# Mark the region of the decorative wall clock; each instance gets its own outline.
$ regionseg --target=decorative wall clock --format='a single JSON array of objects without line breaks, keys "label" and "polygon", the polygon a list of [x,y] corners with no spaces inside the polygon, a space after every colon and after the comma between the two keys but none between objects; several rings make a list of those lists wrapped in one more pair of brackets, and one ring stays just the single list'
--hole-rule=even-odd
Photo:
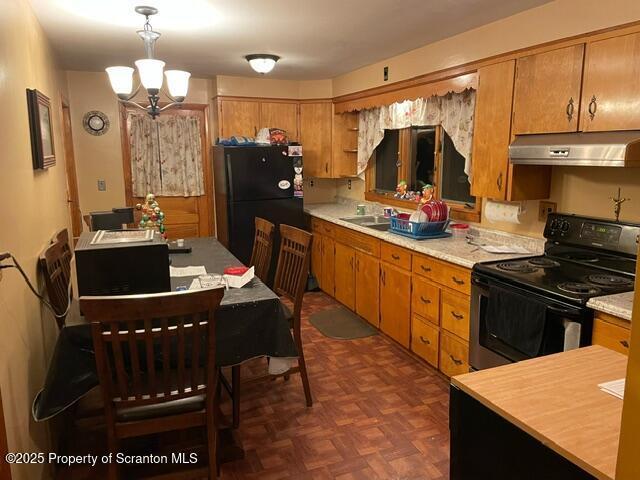
[{"label": "decorative wall clock", "polygon": [[103,135],[108,131],[110,124],[108,117],[102,112],[98,111],[89,111],[84,115],[83,120],[83,126],[86,131],[90,134],[97,136]]}]

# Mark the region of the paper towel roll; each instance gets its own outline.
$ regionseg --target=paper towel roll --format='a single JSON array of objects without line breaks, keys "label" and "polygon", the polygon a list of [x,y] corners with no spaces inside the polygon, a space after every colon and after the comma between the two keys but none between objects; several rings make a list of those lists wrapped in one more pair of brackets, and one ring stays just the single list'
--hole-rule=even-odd
[{"label": "paper towel roll", "polygon": [[485,216],[490,222],[503,222],[520,224],[520,220],[519,218],[521,211],[520,203],[512,203],[498,202],[489,200],[485,202],[483,207]]}]

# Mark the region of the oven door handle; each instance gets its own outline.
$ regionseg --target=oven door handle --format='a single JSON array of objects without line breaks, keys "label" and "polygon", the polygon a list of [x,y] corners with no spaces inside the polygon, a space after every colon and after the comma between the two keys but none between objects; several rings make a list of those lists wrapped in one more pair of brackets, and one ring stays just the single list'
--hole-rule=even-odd
[{"label": "oven door handle", "polygon": [[578,311],[551,306],[547,306],[548,310],[556,314],[563,315],[567,317],[576,318],[582,318],[582,314]]}]

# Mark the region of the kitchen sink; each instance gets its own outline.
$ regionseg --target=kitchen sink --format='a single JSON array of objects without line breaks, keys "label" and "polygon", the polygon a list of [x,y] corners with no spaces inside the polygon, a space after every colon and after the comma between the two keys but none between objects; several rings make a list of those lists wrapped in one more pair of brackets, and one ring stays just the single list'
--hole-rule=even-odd
[{"label": "kitchen sink", "polygon": [[341,220],[361,226],[381,231],[385,231],[389,229],[390,224],[390,220],[384,216],[372,215],[365,215],[361,216],[358,216],[341,218]]}]

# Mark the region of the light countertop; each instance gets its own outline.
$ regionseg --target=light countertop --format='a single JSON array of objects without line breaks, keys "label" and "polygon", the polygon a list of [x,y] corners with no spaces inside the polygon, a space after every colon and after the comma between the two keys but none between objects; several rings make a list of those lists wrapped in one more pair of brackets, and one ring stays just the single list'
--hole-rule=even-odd
[{"label": "light countertop", "polygon": [[453,377],[451,383],[548,447],[599,479],[614,479],[617,459],[623,401],[600,390],[598,384],[623,378],[626,374],[627,356],[599,346],[591,346],[583,348]]},{"label": "light countertop", "polygon": [[597,311],[602,312],[631,321],[633,305],[634,291],[624,293],[591,298],[588,302],[587,306]]},{"label": "light countertop", "polygon": [[[508,259],[530,256],[526,254],[495,254],[489,253],[473,245],[468,244],[464,237],[460,238],[452,237],[441,239],[415,240],[385,231],[380,231],[341,220],[342,218],[355,216],[355,210],[352,205],[339,203],[326,203],[322,204],[311,204],[305,205],[305,211],[312,216],[380,239],[420,253],[471,269],[474,264],[481,262]],[[490,244],[509,245],[517,245],[526,248],[533,255],[542,254],[544,247],[544,240],[540,239],[473,227],[472,232],[479,240]]]}]

